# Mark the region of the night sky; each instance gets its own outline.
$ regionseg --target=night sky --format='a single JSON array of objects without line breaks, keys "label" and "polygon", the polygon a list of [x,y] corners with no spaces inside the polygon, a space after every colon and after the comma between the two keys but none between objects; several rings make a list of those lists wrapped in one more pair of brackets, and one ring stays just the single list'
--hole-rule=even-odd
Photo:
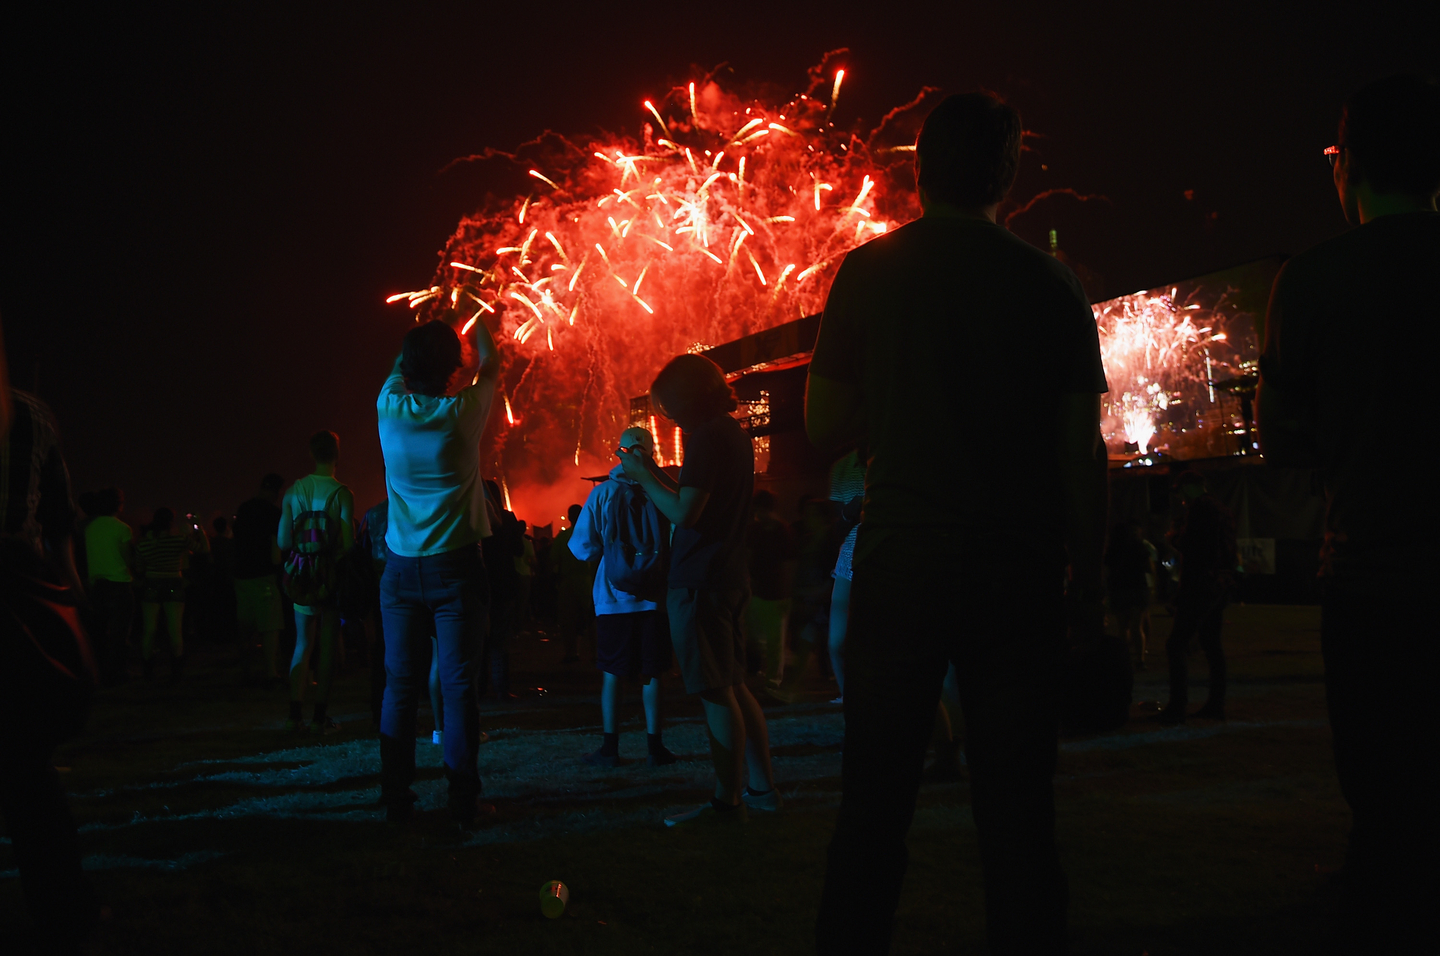
[{"label": "night sky", "polygon": [[986,85],[1012,101],[1033,133],[1015,198],[1062,186],[1105,199],[1048,201],[1015,221],[1016,232],[1039,244],[1053,226],[1067,255],[1099,276],[1106,296],[1135,291],[1273,253],[1299,251],[1345,229],[1320,149],[1334,141],[1339,102],[1363,82],[1401,69],[1437,72],[1435,19],[1418,20],[1417,6],[1363,6],[1343,21],[1319,5],[1245,3],[1006,8],[974,5],[710,5],[558,4],[243,9],[89,13],[79,6],[5,15],[4,258],[0,305],[13,383],[39,392],[57,410],[77,491],[116,483],[127,491],[131,519],[162,503],[182,511],[231,512],[271,469],[293,479],[309,470],[306,436],[324,426],[342,435],[341,473],[364,509],[384,495],[372,400],[409,320],[406,311],[382,305],[387,294],[428,285],[445,237],[493,188],[472,165],[440,172],[455,157],[518,145],[548,128],[567,133],[638,129],[642,103],[727,61],[738,78],[803,90],[806,69],[838,46],[851,49],[837,123],[871,125],[927,84],[955,92]]}]

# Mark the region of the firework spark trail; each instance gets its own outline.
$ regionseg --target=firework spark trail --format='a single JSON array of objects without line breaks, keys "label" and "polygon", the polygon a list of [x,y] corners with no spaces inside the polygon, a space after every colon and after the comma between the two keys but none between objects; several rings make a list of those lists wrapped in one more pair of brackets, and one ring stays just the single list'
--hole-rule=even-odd
[{"label": "firework spark trail", "polygon": [[1209,310],[1194,302],[1176,301],[1177,289],[1171,288],[1126,296],[1097,304],[1094,308],[1099,333],[1102,360],[1110,388],[1103,405],[1102,433],[1110,447],[1117,450],[1124,441],[1135,444],[1142,456],[1151,450],[1163,420],[1182,430],[1220,425],[1224,412],[1215,402],[1212,376],[1222,370],[1227,377],[1240,376],[1255,358],[1253,335],[1234,342],[1226,330],[1230,320],[1221,309],[1223,299]]},{"label": "firework spark trail", "polygon": [[475,301],[503,344],[507,372],[520,364],[529,387],[521,398],[519,381],[507,388],[515,421],[504,430],[525,433],[520,443],[498,434],[498,445],[525,448],[541,481],[555,480],[581,451],[604,457],[614,425],[627,419],[629,396],[641,393],[664,360],[697,342],[715,344],[821,310],[836,267],[847,251],[919,214],[908,185],[910,156],[893,150],[899,134],[891,128],[886,143],[874,143],[830,123],[844,73],[836,70],[831,88],[812,89],[781,105],[743,99],[707,78],[636,105],[646,133],[640,141],[620,134],[577,144],[549,133],[525,158],[509,157],[536,190],[464,218],[446,246],[433,287],[395,297],[413,308],[463,295]]}]

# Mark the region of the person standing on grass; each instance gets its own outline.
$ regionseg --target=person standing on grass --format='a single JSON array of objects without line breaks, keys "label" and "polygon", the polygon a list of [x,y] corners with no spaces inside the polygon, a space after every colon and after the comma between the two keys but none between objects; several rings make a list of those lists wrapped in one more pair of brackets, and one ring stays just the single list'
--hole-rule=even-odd
[{"label": "person standing on grass", "polygon": [[95,611],[96,626],[93,641],[102,681],[112,685],[125,680],[125,663],[135,604],[132,568],[135,563],[133,533],[129,525],[119,518],[123,507],[123,495],[118,488],[104,488],[96,494],[97,516],[86,525],[84,535],[87,564],[89,596]]},{"label": "person standing on grass", "polygon": [[774,514],[777,502],[773,492],[756,491],[752,500],[752,515],[746,530],[746,548],[750,595],[745,617],[748,644],[756,647],[763,660],[767,688],[778,688],[783,675],[787,626],[790,615],[795,562],[795,549],[790,528]]},{"label": "person standing on grass", "polygon": [[142,625],[142,666],[145,679],[153,677],[155,642],[162,609],[171,653],[171,677],[178,680],[182,672],[184,659],[183,626],[186,587],[183,572],[185,559],[193,553],[208,550],[208,539],[198,528],[186,528],[176,525],[173,509],[162,507],[156,510],[136,546],[137,564],[143,571],[143,585],[141,595]]},{"label": "person standing on grass", "polygon": [[1143,538],[1141,526],[1135,521],[1124,521],[1116,524],[1110,537],[1105,557],[1106,579],[1110,612],[1115,618],[1122,637],[1130,647],[1133,668],[1137,671],[1145,671],[1147,654],[1145,620],[1150,600],[1150,583],[1154,570],[1150,549]]},{"label": "person standing on grass", "polygon": [[[617,585],[606,562],[607,546],[624,545],[619,526],[627,513],[643,514],[657,506],[647,499],[639,483],[625,475],[623,465],[616,464],[606,480],[594,486],[583,507],[573,516],[573,531],[564,543],[580,568],[598,561],[592,590],[597,638],[597,666],[603,673],[601,700],[603,741],[600,749],[582,758],[589,764],[606,767],[619,765],[618,711],[624,678],[640,677],[647,736],[647,764],[652,767],[673,764],[677,758],[663,745],[660,713],[661,677],[671,666],[671,639],[666,611],[659,605],[666,595],[663,566],[651,588],[636,594]],[[634,454],[653,459],[654,438],[646,428],[630,427],[620,435],[620,455]],[[661,543],[669,539],[669,525],[660,514],[651,515]],[[663,546],[652,557],[656,562],[664,558]]]},{"label": "person standing on grass", "polygon": [[848,629],[853,550],[858,534],[864,496],[865,472],[868,455],[862,446],[857,446],[833,464],[830,471],[830,498],[838,507],[842,525],[846,530],[833,572],[834,582],[831,597],[828,633],[828,648],[839,695],[830,702],[842,705],[845,679],[844,646]]},{"label": "person standing on grass", "polygon": [[[670,360],[653,382],[649,396],[659,412],[676,423],[683,431],[683,463],[677,481],[670,479],[638,445],[621,452],[623,475],[637,483],[674,527],[668,585],[667,608],[672,640],[687,692],[699,695],[703,702],[717,782],[712,800],[697,809],[665,819],[667,825],[744,822],[747,809],[777,811],[782,801],[775,788],[766,721],[761,708],[745,684],[746,660],[743,626],[746,602],[745,531],[753,490],[753,443],[730,414],[739,404],[718,365],[701,356],[689,353]],[[741,788],[748,767],[749,784]]]},{"label": "person standing on grass", "polygon": [[279,474],[269,473],[262,478],[257,495],[238,507],[234,524],[234,579],[237,629],[239,633],[242,675],[246,680],[257,649],[260,654],[260,682],[269,689],[281,684],[277,661],[279,634],[285,625],[278,571],[281,557],[277,539],[281,513],[279,504],[283,480]]},{"label": "person standing on grass", "polygon": [[1355,93],[1343,108],[1336,145],[1327,148],[1335,188],[1351,230],[1289,260],[1275,279],[1265,326],[1258,404],[1261,443],[1267,465],[1318,470],[1327,501],[1321,568],[1323,590],[1321,640],[1336,772],[1353,820],[1340,886],[1341,900],[1330,944],[1334,953],[1435,952],[1440,910],[1440,819],[1435,808],[1440,739],[1434,732],[1440,652],[1429,595],[1440,577],[1440,526],[1435,511],[1418,501],[1434,474],[1421,452],[1433,430],[1433,382],[1440,324],[1440,88],[1434,79],[1400,75],[1375,81]]},{"label": "person standing on grass", "polygon": [[[1226,664],[1221,640],[1224,618],[1238,561],[1233,517],[1220,501],[1207,493],[1204,478],[1196,471],[1184,471],[1175,482],[1185,509],[1182,525],[1171,534],[1171,543],[1180,556],[1180,577],[1171,632],[1166,644],[1170,700],[1155,719],[1166,725],[1182,724],[1188,717],[1225,720]],[[1194,714],[1188,714],[1188,655],[1191,642],[1197,638],[1207,659],[1209,687],[1206,703]]]},{"label": "person standing on grass", "polygon": [[[499,352],[485,322],[473,317],[466,325],[454,312],[411,328],[377,399],[378,428],[385,465],[388,500],[387,557],[380,587],[387,671],[381,718],[382,799],[390,822],[412,817],[419,678],[416,665],[426,658],[420,644],[433,632],[437,640],[444,713],[443,760],[449,784],[448,807],[452,821],[468,826],[476,816],[481,783],[477,768],[479,721],[474,668],[482,659],[490,589],[480,546],[491,530],[479,468],[479,445],[494,398],[500,367]],[[457,326],[474,332],[463,342]]]},{"label": "person standing on grass", "polygon": [[[1094,316],[1072,270],[998,226],[994,217],[1019,168],[1022,126],[1015,110],[986,92],[945,98],[926,118],[916,144],[916,178],[923,216],[847,254],[829,292],[808,378],[805,417],[809,438],[822,451],[865,439],[869,452],[863,519],[854,549],[849,632],[845,650],[842,803],[829,855],[816,929],[819,954],[887,953],[907,860],[906,842],[946,669],[953,662],[967,723],[965,742],[992,953],[1052,954],[1065,951],[1067,887],[1055,840],[1053,778],[1057,756],[1057,684],[1066,641],[1066,563],[1074,629],[1095,634],[1104,622],[1100,572],[1105,528],[1106,453],[1100,435],[1100,394],[1106,390]],[[1011,410],[1047,463],[1017,472],[984,467],[961,430],[937,443],[934,423],[967,423],[1002,390],[1019,402]],[[1009,388],[1014,369],[1001,356],[1023,356],[1030,377],[1022,395]]]},{"label": "person standing on grass", "polygon": [[596,565],[589,560],[578,558],[569,545],[574,538],[576,523],[584,510],[582,505],[572,503],[566,511],[570,526],[556,535],[546,559],[556,583],[556,612],[557,626],[565,653],[564,664],[577,663],[580,659],[579,651],[582,637],[593,636],[596,614],[594,599],[594,588],[596,580]]},{"label": "person standing on grass", "polygon": [[284,728],[289,732],[305,728],[302,713],[304,693],[309,684],[312,652],[319,645],[316,698],[309,730],[316,733],[334,734],[342,727],[326,714],[333,677],[339,622],[337,600],[341,557],[353,546],[353,496],[349,488],[334,477],[339,451],[337,434],[324,429],[311,436],[309,447],[315,467],[313,473],[296,481],[285,494],[277,536],[278,546],[285,554],[286,585],[294,604],[297,639],[291,662],[289,714]]}]

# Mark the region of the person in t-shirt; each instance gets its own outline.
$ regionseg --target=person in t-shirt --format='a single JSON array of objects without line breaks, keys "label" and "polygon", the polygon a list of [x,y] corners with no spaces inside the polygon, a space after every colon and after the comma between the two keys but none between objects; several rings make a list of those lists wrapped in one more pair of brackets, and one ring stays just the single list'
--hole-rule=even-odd
[{"label": "person in t-shirt", "polygon": [[[652,592],[637,594],[622,590],[611,581],[606,566],[606,542],[621,540],[613,522],[617,496],[626,496],[619,504],[632,500],[629,496],[641,492],[639,484],[625,475],[622,464],[615,465],[606,481],[598,483],[575,513],[573,531],[565,541],[574,561],[583,569],[596,562],[591,595],[596,615],[597,648],[596,663],[603,675],[601,697],[603,743],[598,750],[581,758],[592,765],[609,767],[620,764],[618,718],[623,679],[640,678],[647,735],[647,764],[652,767],[673,764],[678,758],[663,745],[661,722],[661,676],[671,667],[672,647],[667,615],[661,604],[666,590],[662,581]],[[620,456],[632,453],[653,458],[654,440],[650,430],[631,426],[622,432],[619,443]],[[669,529],[661,519],[661,536],[668,537]]]},{"label": "person in t-shirt", "polygon": [[1145,668],[1147,650],[1146,646],[1145,617],[1150,601],[1153,569],[1151,550],[1143,539],[1141,526],[1133,520],[1117,523],[1111,534],[1105,557],[1109,610],[1116,620],[1121,636],[1130,647],[1134,669],[1142,672]]},{"label": "person in t-shirt", "polygon": [[806,666],[823,636],[828,638],[833,571],[845,535],[835,520],[836,513],[827,499],[807,496],[801,504],[799,520],[791,528],[795,544],[795,579],[787,628],[795,660],[785,670],[783,680],[777,684],[767,683],[764,689],[766,696],[783,703],[793,703],[797,698]]},{"label": "person in t-shirt", "polygon": [[[928,115],[916,143],[916,179],[923,216],[848,253],[833,281],[809,371],[805,422],[811,442],[826,452],[864,438],[869,451],[863,519],[855,546],[844,694],[845,729],[841,810],[831,846],[816,933],[819,953],[886,952],[906,863],[905,844],[946,669],[953,662],[968,723],[965,745],[987,902],[987,932],[994,952],[1063,952],[1066,943],[1066,885],[1054,838],[1053,774],[1057,757],[1056,679],[1066,640],[1066,564],[1074,625],[1096,633],[1103,622],[1100,573],[1105,527],[1105,452],[1099,429],[1100,395],[1106,387],[1093,312],[1072,270],[998,226],[994,212],[1014,181],[1022,143],[1017,111],[985,92],[949,96]],[[977,453],[971,424],[999,393],[1045,463],[1022,469],[997,469]],[[1025,368],[1025,387],[1013,387],[1018,366]]]},{"label": "person in t-shirt", "polygon": [[1355,93],[1343,108],[1336,145],[1325,149],[1345,219],[1355,228],[1289,260],[1275,279],[1265,326],[1258,404],[1262,448],[1267,464],[1318,471],[1327,501],[1321,571],[1323,588],[1321,638],[1336,770],[1353,818],[1332,952],[1431,952],[1440,933],[1435,902],[1440,896],[1440,818],[1435,811],[1435,768],[1440,765],[1440,737],[1432,732],[1437,706],[1435,675],[1440,669],[1433,610],[1424,599],[1440,576],[1440,517],[1425,503],[1434,472],[1422,453],[1433,427],[1434,360],[1440,349],[1440,267],[1440,89],[1434,80],[1401,75],[1375,81]]},{"label": "person in t-shirt", "polygon": [[[1217,498],[1207,493],[1204,478],[1196,471],[1186,471],[1176,478],[1177,491],[1185,510],[1179,526],[1170,535],[1171,545],[1180,556],[1180,578],[1175,601],[1175,614],[1166,647],[1170,689],[1168,703],[1155,717],[1167,726],[1182,723],[1190,716],[1224,721],[1227,668],[1221,641],[1225,609],[1234,584],[1234,574],[1238,563],[1233,516]],[[1188,655],[1191,642],[1197,639],[1207,659],[1209,690],[1206,702],[1195,714],[1188,714]]]},{"label": "person in t-shirt", "polygon": [[208,552],[208,541],[202,530],[177,524],[172,508],[158,507],[135,546],[137,565],[143,572],[143,586],[141,596],[142,624],[142,665],[145,678],[152,678],[155,644],[162,607],[171,656],[171,677],[177,680],[183,671],[184,651],[182,630],[185,606],[185,581],[183,575],[186,560],[191,554]]},{"label": "person in t-shirt", "polygon": [[[423,642],[432,621],[438,648],[444,713],[443,758],[449,784],[448,807],[452,820],[467,826],[476,818],[481,784],[476,761],[480,737],[474,668],[481,658],[489,602],[488,583],[480,542],[492,533],[479,469],[480,445],[499,377],[500,356],[489,329],[478,313],[465,327],[463,317],[446,311],[434,320],[417,325],[406,334],[400,353],[376,403],[388,498],[387,557],[381,585],[387,676],[381,719],[382,798],[390,821],[402,821],[413,815],[416,721]],[[461,342],[460,327],[473,328],[474,334]]]},{"label": "person in t-shirt", "polygon": [[[294,482],[284,497],[276,539],[281,552],[301,551],[316,567],[309,585],[324,596],[314,604],[294,603],[297,639],[289,671],[290,687],[289,713],[285,727],[288,732],[305,728],[302,715],[304,693],[310,684],[311,656],[318,643],[319,650],[314,710],[309,728],[314,733],[333,734],[341,729],[339,723],[326,715],[333,676],[339,621],[336,599],[339,583],[339,558],[353,546],[353,494],[335,475],[339,451],[337,434],[323,429],[312,436],[308,445],[315,466],[313,473]],[[306,523],[316,529],[310,533],[329,536],[314,542],[296,540],[296,534]],[[326,518],[305,521],[305,514],[325,513]]]},{"label": "person in t-shirt", "polygon": [[547,562],[556,582],[556,609],[557,627],[565,653],[564,663],[577,663],[580,659],[579,651],[582,637],[594,635],[596,613],[593,593],[596,570],[595,563],[577,557],[569,545],[574,536],[575,525],[584,510],[581,504],[573,504],[566,510],[570,526],[556,535],[547,556]]},{"label": "person in t-shirt", "polygon": [[774,514],[777,502],[772,492],[762,490],[756,492],[752,500],[752,516],[746,530],[746,546],[750,593],[746,614],[747,642],[756,647],[763,660],[767,686],[778,689],[783,675],[787,625],[790,615],[795,559],[795,548],[790,528]]},{"label": "person in t-shirt", "polygon": [[279,503],[283,480],[279,474],[269,473],[262,478],[257,495],[239,506],[234,522],[233,565],[237,625],[239,633],[242,675],[247,679],[258,648],[260,657],[260,680],[270,688],[281,684],[277,660],[279,633],[285,627],[280,585],[277,575],[280,559],[277,536],[281,515]]},{"label": "person in t-shirt", "polygon": [[123,507],[123,495],[118,488],[110,487],[97,492],[95,498],[96,516],[86,525],[84,535],[87,566],[89,597],[94,608],[96,625],[93,642],[102,681],[109,685],[124,680],[125,657],[134,611],[133,567],[135,559],[132,528],[119,517]]},{"label": "person in t-shirt", "polygon": [[683,463],[677,481],[670,479],[638,445],[627,450],[619,457],[625,477],[637,482],[674,527],[668,583],[667,611],[673,645],[687,692],[699,695],[704,706],[717,782],[711,802],[665,820],[667,825],[743,822],[747,809],[778,811],[782,801],[774,783],[767,728],[763,712],[745,683],[746,661],[743,628],[746,601],[745,530],[753,494],[754,462],[752,442],[731,414],[739,405],[717,364],[693,353],[671,359],[652,383],[650,397],[659,412],[676,423],[683,432]]}]

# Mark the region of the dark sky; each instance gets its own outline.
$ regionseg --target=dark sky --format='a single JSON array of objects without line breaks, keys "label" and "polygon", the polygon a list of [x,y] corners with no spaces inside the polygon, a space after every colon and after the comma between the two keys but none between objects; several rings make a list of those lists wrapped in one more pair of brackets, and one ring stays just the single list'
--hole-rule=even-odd
[{"label": "dark sky", "polygon": [[509,149],[549,128],[568,133],[638,128],[640,103],[726,60],[740,77],[802,89],[806,68],[837,46],[851,49],[837,123],[863,119],[865,129],[927,84],[955,92],[984,84],[1010,99],[1036,134],[1015,194],[1022,199],[1052,185],[1107,197],[1086,203],[1052,200],[1015,223],[1018,232],[1037,242],[1054,226],[1067,253],[1102,277],[1106,295],[1127,293],[1272,253],[1299,251],[1345,228],[1320,150],[1333,141],[1339,102],[1364,81],[1402,69],[1437,73],[1436,20],[1419,5],[1363,5],[1342,21],[1319,5],[1247,3],[1017,6],[978,5],[631,4],[510,4],[245,7],[94,14],[78,5],[5,13],[4,257],[0,304],[13,381],[48,398],[60,420],[77,489],[117,484],[127,490],[134,517],[161,503],[183,510],[233,509],[270,469],[294,478],[309,468],[304,439],[321,426],[342,434],[342,473],[364,508],[383,495],[372,399],[408,321],[382,297],[428,284],[445,237],[484,197],[484,184],[465,171],[440,173],[450,160],[491,146]]}]

